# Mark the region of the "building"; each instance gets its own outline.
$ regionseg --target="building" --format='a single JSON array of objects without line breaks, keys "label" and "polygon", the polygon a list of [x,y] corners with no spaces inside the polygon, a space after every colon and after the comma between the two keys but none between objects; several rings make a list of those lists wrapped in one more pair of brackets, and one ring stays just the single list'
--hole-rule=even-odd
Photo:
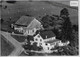
[{"label": "building", "polygon": [[31,41],[31,43],[32,43],[36,42],[38,47],[41,46],[43,47],[43,50],[47,51],[47,52],[51,50],[53,47],[54,49],[54,45],[55,47],[56,43],[60,42],[60,40],[57,40],[55,34],[51,31],[46,31],[38,33],[35,37],[34,35],[34,41]]},{"label": "building", "polygon": [[34,35],[37,30],[44,29],[41,24],[36,18],[32,17],[23,16],[18,20],[17,21],[13,26],[12,24],[12,28],[14,25],[14,30],[16,30],[22,33],[24,33],[22,34],[26,36],[29,35]]},{"label": "building", "polygon": [[40,47],[41,46],[46,53],[50,52],[53,47],[54,49],[57,45],[57,47],[60,46],[64,46],[69,44],[69,42],[62,43],[61,40],[57,39],[56,38],[55,34],[51,31],[44,31],[37,34],[37,35],[32,38],[34,38],[33,41],[29,41],[31,42],[31,45],[34,45],[32,44],[36,42],[37,43],[37,47]]}]

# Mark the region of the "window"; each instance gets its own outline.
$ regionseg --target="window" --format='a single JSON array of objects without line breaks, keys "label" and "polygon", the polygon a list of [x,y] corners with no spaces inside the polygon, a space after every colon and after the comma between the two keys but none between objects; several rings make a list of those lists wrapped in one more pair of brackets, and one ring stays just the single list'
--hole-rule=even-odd
[{"label": "window", "polygon": [[42,41],[42,39],[39,40]]},{"label": "window", "polygon": [[38,41],[38,39],[36,39],[34,40]]},{"label": "window", "polygon": [[29,29],[28,32],[29,34]]},{"label": "window", "polygon": [[48,49],[49,51],[49,47],[47,47]]},{"label": "window", "polygon": [[60,43],[60,41],[57,41],[57,43]]},{"label": "window", "polygon": [[57,45],[56,44],[54,41],[53,45]]},{"label": "window", "polygon": [[42,43],[39,44],[42,45]]},{"label": "window", "polygon": [[49,45],[47,43],[44,45]]},{"label": "window", "polygon": [[34,30],[31,31],[34,32]]},{"label": "window", "polygon": [[40,38],[40,35],[37,36]]}]

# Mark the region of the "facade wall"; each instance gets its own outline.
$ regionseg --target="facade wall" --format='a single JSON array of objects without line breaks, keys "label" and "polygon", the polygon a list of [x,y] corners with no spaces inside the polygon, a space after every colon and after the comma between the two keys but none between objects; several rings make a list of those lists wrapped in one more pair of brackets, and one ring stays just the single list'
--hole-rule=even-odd
[{"label": "facade wall", "polygon": [[35,28],[34,28],[30,30],[29,29],[25,31],[24,35],[27,35],[25,36],[30,35],[34,35],[36,33],[37,29]]}]

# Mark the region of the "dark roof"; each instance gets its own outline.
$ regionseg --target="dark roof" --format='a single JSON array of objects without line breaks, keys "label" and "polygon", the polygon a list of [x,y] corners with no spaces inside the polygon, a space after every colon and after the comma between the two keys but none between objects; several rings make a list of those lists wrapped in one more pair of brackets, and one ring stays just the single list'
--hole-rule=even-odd
[{"label": "dark roof", "polygon": [[27,27],[27,25],[26,25],[14,24],[14,25],[18,26]]},{"label": "dark roof", "polygon": [[40,34],[43,39],[46,39],[46,35],[47,37],[48,38],[55,37],[55,34],[51,31],[41,31]]},{"label": "dark roof", "polygon": [[51,44],[58,41],[61,41],[57,39],[53,39],[55,40],[45,41],[47,43],[51,43]]},{"label": "dark roof", "polygon": [[18,20],[17,21],[15,24],[22,25],[27,25],[28,26],[34,18],[34,17],[23,16]]}]

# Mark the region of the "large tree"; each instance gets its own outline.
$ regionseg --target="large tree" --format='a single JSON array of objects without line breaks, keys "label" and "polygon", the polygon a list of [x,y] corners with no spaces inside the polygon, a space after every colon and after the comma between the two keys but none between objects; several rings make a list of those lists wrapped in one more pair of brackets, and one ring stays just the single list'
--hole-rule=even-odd
[{"label": "large tree", "polygon": [[50,25],[51,23],[52,25],[52,19],[49,15],[45,15],[47,16],[44,16],[41,20],[44,28],[48,28]]},{"label": "large tree", "polygon": [[65,8],[61,10],[61,15],[60,15],[63,19],[64,21],[62,25],[62,34],[61,35],[62,41],[67,41],[68,39],[71,43],[72,44],[73,43],[75,38],[72,32],[72,25],[70,20],[69,15],[68,9]]},{"label": "large tree", "polygon": [[63,18],[65,19],[63,24],[62,27],[62,40],[65,40],[63,41],[67,40],[72,41],[73,37],[72,39],[72,27],[69,17],[65,17],[67,18]]}]

